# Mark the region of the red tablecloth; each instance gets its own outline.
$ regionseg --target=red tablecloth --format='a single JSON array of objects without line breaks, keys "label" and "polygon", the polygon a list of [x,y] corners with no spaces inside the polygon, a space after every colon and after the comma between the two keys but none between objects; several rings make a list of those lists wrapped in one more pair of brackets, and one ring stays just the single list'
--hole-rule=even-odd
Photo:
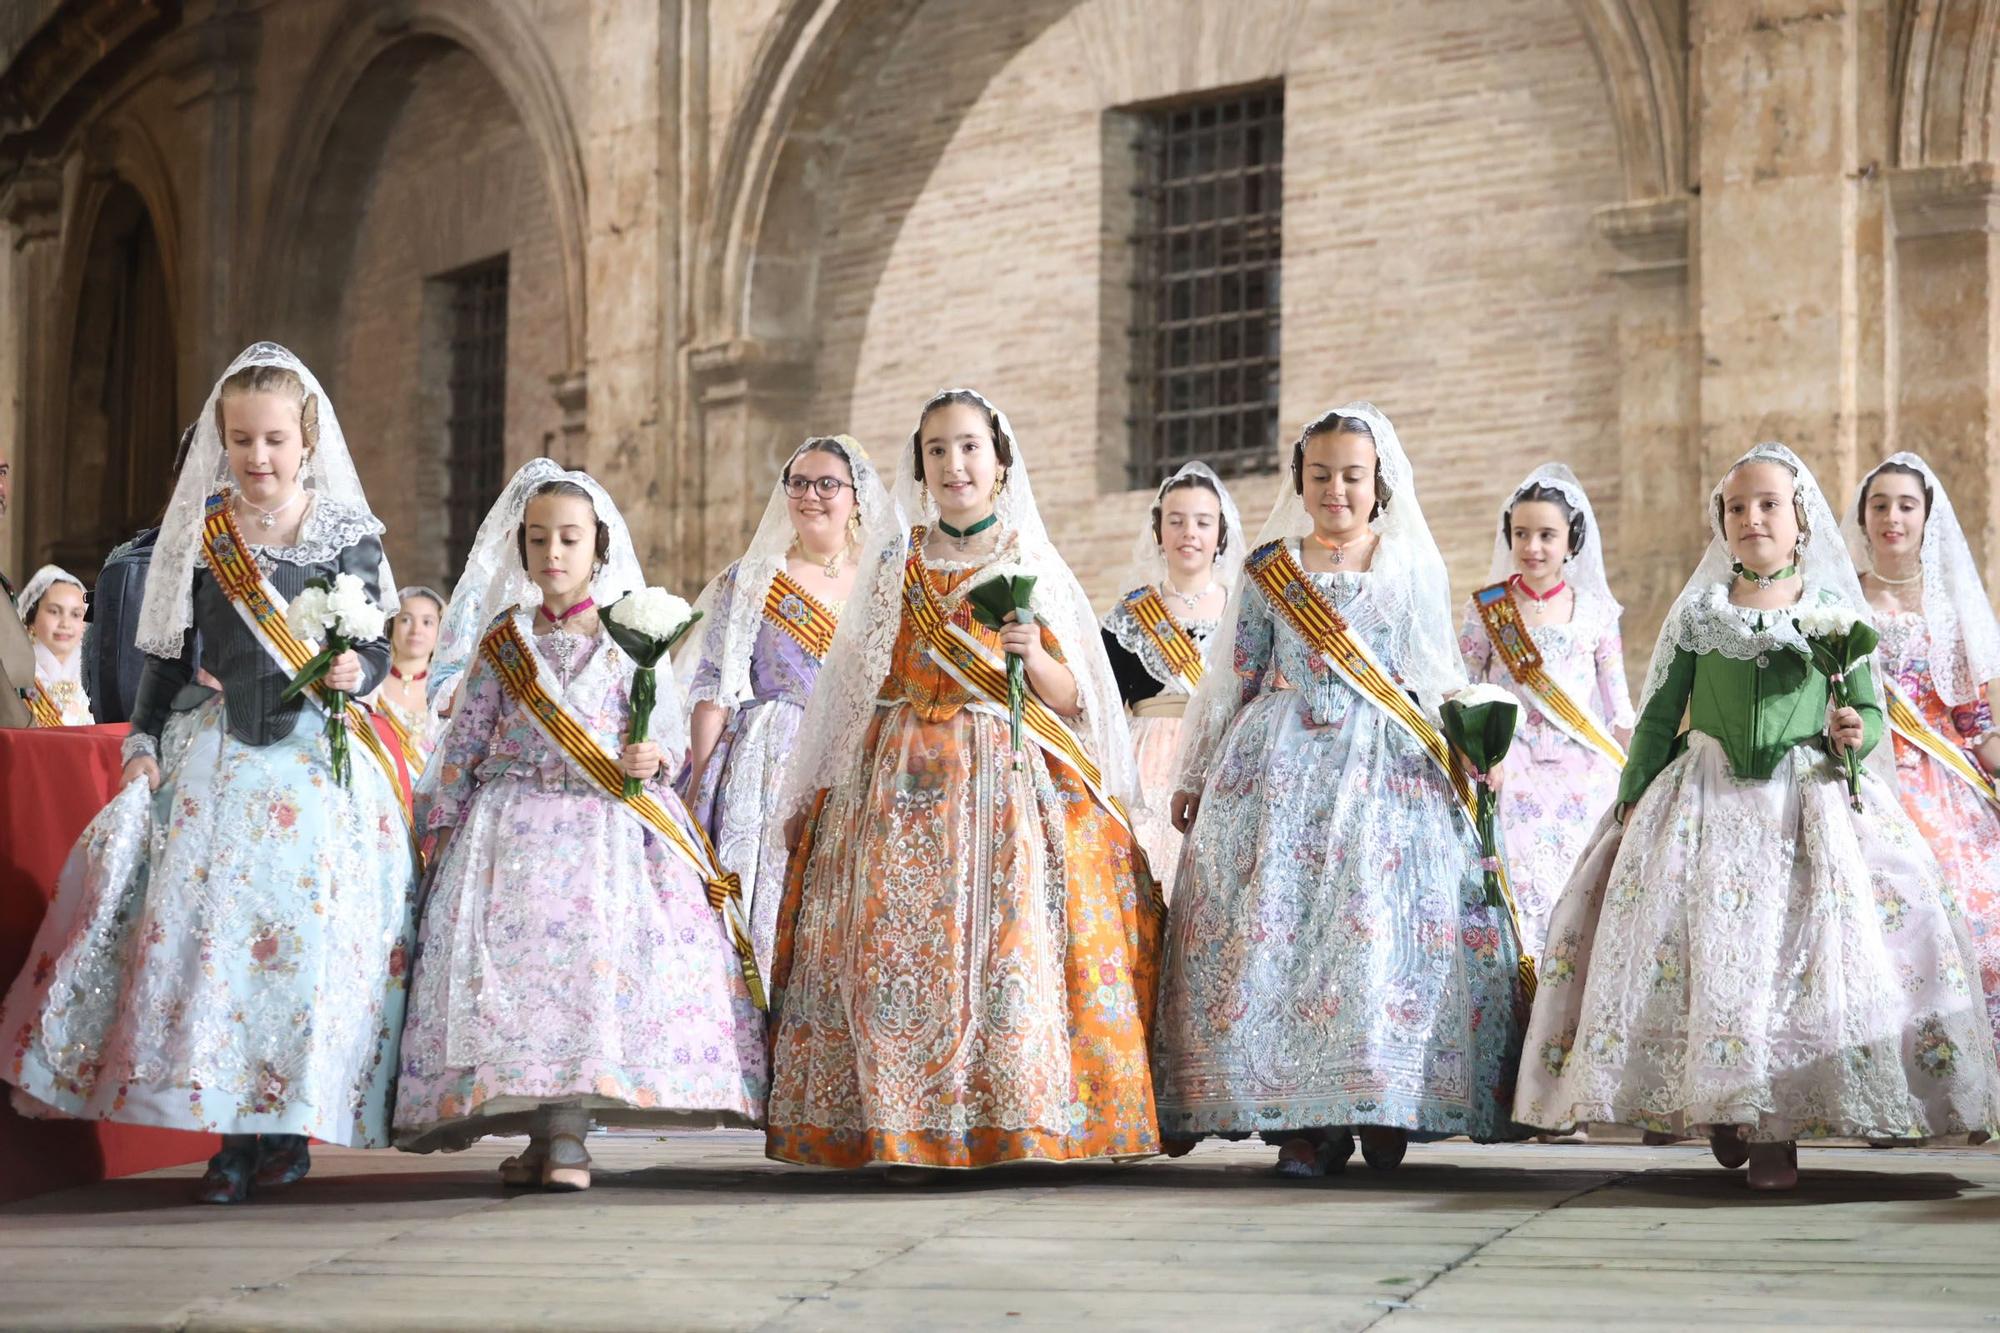
[{"label": "red tablecloth", "polygon": [[[120,725],[39,730],[0,729],[0,977],[10,981],[23,967],[65,858],[86,824],[116,792],[121,767],[119,746],[130,728]],[[0,1100],[0,1203],[53,1189],[205,1158],[218,1147],[214,1136],[103,1123],[27,1119]]]}]

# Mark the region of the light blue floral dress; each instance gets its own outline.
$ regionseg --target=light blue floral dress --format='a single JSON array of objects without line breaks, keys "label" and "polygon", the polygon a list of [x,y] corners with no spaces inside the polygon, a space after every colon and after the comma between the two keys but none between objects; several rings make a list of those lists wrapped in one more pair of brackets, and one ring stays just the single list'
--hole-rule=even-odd
[{"label": "light blue floral dress", "polygon": [[[1244,591],[1231,665],[1241,683],[1240,706],[1209,759],[1200,811],[1184,846],[1169,932],[1153,1059],[1163,1135],[1179,1138],[1364,1125],[1399,1126],[1420,1137],[1462,1134],[1486,1141],[1516,1133],[1509,1116],[1526,1008],[1516,972],[1518,949],[1504,909],[1486,906],[1477,840],[1448,783],[1416,741],[1344,681],[1273,609],[1261,586]],[[1398,670],[1387,619],[1370,594],[1368,573],[1307,574],[1392,674]]]}]

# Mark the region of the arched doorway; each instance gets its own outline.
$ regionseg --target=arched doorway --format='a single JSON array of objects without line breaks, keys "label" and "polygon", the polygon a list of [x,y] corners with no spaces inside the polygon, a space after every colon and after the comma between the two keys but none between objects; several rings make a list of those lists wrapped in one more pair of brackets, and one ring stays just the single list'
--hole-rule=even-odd
[{"label": "arched doorway", "polygon": [[104,195],[88,242],[76,312],[62,441],[47,452],[60,459],[57,503],[39,544],[43,557],[84,576],[94,573],[112,546],[155,522],[172,489],[175,449],[182,424],[176,420],[176,342],[167,279],[158,238],[142,198],[129,184],[118,180]]}]

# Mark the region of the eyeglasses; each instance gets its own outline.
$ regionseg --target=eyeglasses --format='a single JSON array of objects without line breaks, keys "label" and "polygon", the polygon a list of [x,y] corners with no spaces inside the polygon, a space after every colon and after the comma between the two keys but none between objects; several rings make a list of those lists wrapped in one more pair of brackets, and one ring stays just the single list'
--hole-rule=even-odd
[{"label": "eyeglasses", "polygon": [[852,488],[853,483],[831,476],[823,476],[818,478],[788,477],[782,482],[785,493],[792,499],[803,499],[810,488],[823,500],[831,500],[844,488]]}]

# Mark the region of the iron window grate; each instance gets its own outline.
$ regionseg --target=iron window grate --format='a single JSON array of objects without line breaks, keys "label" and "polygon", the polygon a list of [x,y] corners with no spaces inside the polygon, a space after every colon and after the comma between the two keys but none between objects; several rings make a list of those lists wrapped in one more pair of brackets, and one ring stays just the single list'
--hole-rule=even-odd
[{"label": "iron window grate", "polygon": [[505,425],[508,259],[505,254],[444,275],[450,294],[449,380],[450,396],[447,462],[447,569],[462,569],[482,520],[505,484]]}]

